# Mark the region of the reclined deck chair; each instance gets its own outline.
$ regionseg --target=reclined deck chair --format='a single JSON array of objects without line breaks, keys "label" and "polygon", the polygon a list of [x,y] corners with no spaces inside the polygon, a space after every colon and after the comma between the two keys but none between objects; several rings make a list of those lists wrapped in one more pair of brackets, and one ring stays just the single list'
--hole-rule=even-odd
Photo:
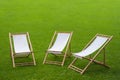
[{"label": "reclined deck chair", "polygon": [[[33,51],[32,46],[30,40],[29,33],[28,32],[26,33],[19,33],[15,34],[9,33],[10,46],[11,54],[12,61],[13,67],[27,65],[36,65],[36,64]],[[20,62],[16,62],[14,61],[18,58],[28,57],[30,54],[32,57],[32,61],[31,62],[27,61],[29,62],[24,62],[18,63]]]},{"label": "reclined deck chair", "polygon": [[[105,60],[105,46],[109,43],[112,38],[112,36],[109,36],[100,34],[96,34],[96,35],[86,46],[82,51],[77,53],[73,53],[73,55],[75,58],[68,67],[69,68],[74,70],[82,74],[85,72],[92,62],[102,65],[109,68],[110,67],[106,65]],[[85,59],[89,61],[87,65],[82,69],[76,66],[75,67],[75,62],[76,62],[78,58],[83,59]],[[102,62],[95,60],[98,55],[99,55],[102,50],[104,51],[103,55],[104,59],[103,57],[103,62]],[[91,57],[91,56],[93,53],[97,53],[95,54]]]},{"label": "reclined deck chair", "polygon": [[[54,64],[63,66],[66,58],[68,54],[66,54],[71,52],[70,49],[70,43],[72,35],[72,32],[55,32],[52,39],[50,44],[46,52],[46,54],[44,58],[43,64],[47,63],[48,64]],[[62,61],[54,60],[49,60],[51,59],[47,60],[48,56],[48,54],[52,54],[56,56],[62,56],[63,57]]]}]

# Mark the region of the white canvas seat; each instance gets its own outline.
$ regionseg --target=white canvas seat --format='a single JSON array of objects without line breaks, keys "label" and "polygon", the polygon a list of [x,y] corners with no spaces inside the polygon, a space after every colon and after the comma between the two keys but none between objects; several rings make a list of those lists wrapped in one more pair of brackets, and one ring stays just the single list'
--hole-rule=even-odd
[{"label": "white canvas seat", "polygon": [[106,42],[108,38],[106,37],[97,36],[93,42],[86,48],[80,52],[72,54],[77,57],[81,57],[81,58],[89,55],[93,53],[97,50]]},{"label": "white canvas seat", "polygon": [[[72,32],[55,32],[55,33],[51,42],[51,44],[50,44],[44,59],[43,64],[46,63],[52,64],[56,64],[63,65],[65,60],[65,58],[70,46],[69,43],[70,45],[71,35],[72,37]],[[63,52],[64,54],[63,53],[64,56],[63,61],[62,62],[54,61],[46,61],[47,55],[50,54],[61,55]],[[65,48],[65,52],[64,51]],[[55,40],[55,41],[54,42],[54,40]]]},{"label": "white canvas seat", "polygon": [[31,53],[28,43],[27,38],[28,37],[24,34],[20,35],[13,35],[13,40],[14,48],[16,55],[14,56],[18,57],[22,57],[23,55],[23,58],[26,54],[26,56],[30,54]]},{"label": "white canvas seat", "polygon": [[54,44],[53,45],[49,50],[48,48],[48,52],[52,52],[54,54],[61,54],[61,53],[65,47],[69,39],[70,35],[70,33],[58,33],[58,35],[56,39]]},{"label": "white canvas seat", "polygon": [[[108,67],[105,63],[105,51],[104,54],[104,62],[100,62],[95,60],[95,59],[101,51],[101,50],[105,50],[105,47],[112,38],[112,36],[103,35],[101,34],[97,34],[87,45],[83,50],[77,53],[73,53],[73,55],[75,58],[72,62],[68,67],[69,68],[81,73],[82,74],[83,74],[91,63],[94,62],[105,66]],[[78,58],[85,59],[86,59],[90,61],[87,66],[83,69],[81,69],[75,66],[74,64]],[[94,58],[89,57],[91,58],[86,57],[94,53],[96,52],[95,56],[92,57]]]},{"label": "white canvas seat", "polygon": [[[11,54],[13,65],[14,68],[17,64],[21,65],[19,64],[23,65],[28,64],[27,65],[30,63],[31,66],[31,64],[36,65],[34,55],[32,48],[32,47],[29,37],[29,33],[25,33],[13,34],[9,33],[10,43],[11,50]],[[15,58],[20,57],[27,57],[31,54],[32,54],[33,62],[29,62],[26,63],[25,61],[25,64],[23,63],[15,63]]]}]

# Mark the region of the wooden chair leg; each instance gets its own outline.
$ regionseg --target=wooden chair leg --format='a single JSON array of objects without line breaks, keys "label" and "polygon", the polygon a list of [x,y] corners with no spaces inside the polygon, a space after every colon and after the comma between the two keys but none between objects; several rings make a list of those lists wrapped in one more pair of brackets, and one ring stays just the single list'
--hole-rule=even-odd
[{"label": "wooden chair leg", "polygon": [[83,74],[87,69],[93,61],[92,59],[85,67],[82,71],[81,74]]},{"label": "wooden chair leg", "polygon": [[63,66],[65,61],[66,57],[67,54],[65,53],[63,57],[63,60],[61,65]]},{"label": "wooden chair leg", "polygon": [[68,67],[69,69],[71,65],[75,63],[74,62],[78,59],[76,58],[75,58]]},{"label": "wooden chair leg", "polygon": [[34,58],[34,53],[32,53],[32,56],[34,65],[36,65],[35,56]]},{"label": "wooden chair leg", "polygon": [[17,67],[15,65],[15,63],[14,56],[12,55],[11,54],[12,60],[13,68]]},{"label": "wooden chair leg", "polygon": [[47,56],[48,56],[48,51],[45,55],[44,59],[43,64],[45,64]]},{"label": "wooden chair leg", "polygon": [[106,62],[105,56],[106,58],[105,52],[105,48],[102,50],[104,51],[103,54],[103,63],[106,64],[106,63],[105,60]]}]

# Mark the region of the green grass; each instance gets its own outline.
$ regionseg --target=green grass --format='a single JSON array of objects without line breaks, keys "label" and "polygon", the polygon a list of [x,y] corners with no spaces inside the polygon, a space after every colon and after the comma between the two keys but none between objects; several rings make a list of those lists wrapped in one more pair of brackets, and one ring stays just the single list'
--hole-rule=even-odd
[{"label": "green grass", "polygon": [[[118,0],[1,0],[0,3],[0,80],[119,80],[120,78],[120,24],[120,1]],[[72,43],[72,52],[76,52],[81,50],[96,33],[100,33],[114,36],[112,41],[110,43],[107,48],[107,63],[112,67],[109,69],[105,68],[98,65],[91,65],[90,67],[84,75],[80,75],[80,74],[74,71],[67,68],[70,63],[73,59],[74,58],[68,58],[66,61],[64,66],[62,67],[54,65],[43,65],[42,62],[45,54],[45,50],[46,50],[50,42],[52,36],[55,30],[58,31],[74,31],[74,32],[71,43]],[[37,66],[33,66],[17,67],[14,69],[12,68],[12,64],[10,56],[9,38],[8,35],[9,32],[29,32],[30,34],[31,40],[35,54],[36,62],[37,62]],[[78,64],[81,65],[83,64]]]}]

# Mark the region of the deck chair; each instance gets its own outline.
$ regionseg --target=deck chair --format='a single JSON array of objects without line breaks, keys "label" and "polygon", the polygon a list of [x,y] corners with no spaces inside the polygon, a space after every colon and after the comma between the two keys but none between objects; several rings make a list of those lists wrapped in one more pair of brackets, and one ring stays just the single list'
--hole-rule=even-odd
[{"label": "deck chair", "polygon": [[[12,61],[13,67],[19,66],[30,65],[36,65],[36,64],[33,51],[32,46],[30,40],[29,33],[28,32],[26,33],[19,33],[15,34],[9,33],[10,46],[11,54]],[[14,61],[18,58],[28,57],[30,54],[32,57],[32,61],[28,62],[30,61],[24,62],[20,62],[22,63],[18,62],[16,62]]]},{"label": "deck chair", "polygon": [[[75,58],[74,59],[68,67],[69,68],[74,70],[82,74],[85,72],[92,62],[102,65],[106,67],[110,67],[106,65],[105,60],[105,48],[108,43],[109,43],[112,38],[112,36],[105,35],[101,34],[96,34],[96,35],[85,47],[84,49],[83,47],[83,50],[77,53],[73,53],[73,55]],[[77,62],[77,59],[85,59],[89,61],[87,65],[82,69],[75,65],[75,62]],[[102,50],[103,50],[103,62],[101,62],[97,60],[95,60],[98,55],[99,55]],[[91,54],[96,53],[94,55]],[[92,57],[90,56],[92,55]]]},{"label": "deck chair", "polygon": [[[55,32],[52,39],[50,44],[46,52],[46,54],[44,58],[43,64],[46,64],[44,63],[49,64],[54,64],[63,66],[66,58],[69,54],[70,55],[71,50],[70,47],[70,43],[72,35],[72,32]],[[55,60],[50,60],[52,59],[47,60],[48,54],[52,54],[56,56],[59,56],[63,57],[62,61],[60,60],[61,61]]]}]

